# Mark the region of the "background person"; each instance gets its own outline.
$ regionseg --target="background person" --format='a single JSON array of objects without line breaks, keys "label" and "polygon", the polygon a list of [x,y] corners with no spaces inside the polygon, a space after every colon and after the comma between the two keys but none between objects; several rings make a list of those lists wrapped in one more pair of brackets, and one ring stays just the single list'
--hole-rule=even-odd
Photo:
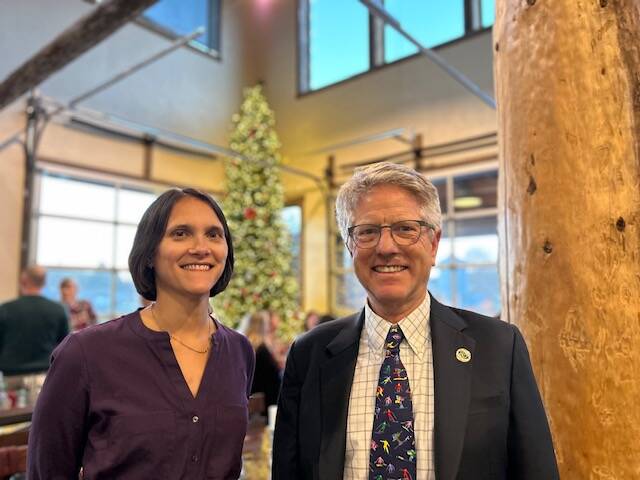
[{"label": "background person", "polygon": [[78,288],[76,282],[70,278],[66,277],[61,280],[60,287],[61,302],[66,307],[69,317],[70,329],[72,332],[80,330],[88,326],[96,324],[97,317],[90,302],[77,299]]},{"label": "background person", "polygon": [[248,421],[248,401],[254,369],[254,352],[245,337],[223,325],[209,314],[209,299],[225,289],[232,275],[234,262],[232,241],[222,209],[209,196],[192,189],[174,190],[164,193],[153,202],[140,220],[129,259],[129,268],[138,293],[155,302],[150,306],[114,320],[82,330],[70,336],[54,351],[52,364],[33,415],[28,452],[28,479],[76,479],[82,466],[84,479],[166,479],[238,478],[241,470],[241,454]]},{"label": "background person", "polygon": [[51,354],[56,346],[60,343],[69,332],[68,320],[63,306],[42,296],[41,291],[45,284],[46,278],[46,270],[39,266],[30,266],[23,271],[20,276],[20,297],[0,306],[0,370],[6,375],[11,375],[42,372],[48,369]]},{"label": "background person", "polygon": [[514,325],[468,311],[441,305],[426,291],[430,271],[435,262],[441,231],[441,215],[437,189],[424,176],[405,166],[384,162],[357,170],[352,178],[341,187],[336,200],[336,215],[341,234],[351,255],[356,276],[368,294],[364,308],[356,314],[320,325],[295,341],[288,356],[278,408],[273,451],[273,479],[421,479],[555,480],[559,478],[549,427],[522,336]]},{"label": "background person", "polygon": [[324,324],[332,321],[336,319],[337,318],[333,315],[329,314],[325,314],[321,316],[320,317],[318,321],[318,325]]},{"label": "background person", "polygon": [[272,349],[274,348],[274,332],[272,329],[272,315],[267,311],[259,311],[248,316],[248,322],[245,334],[255,351],[256,363],[251,393],[262,392],[265,396],[265,406],[262,415],[266,417],[269,406],[277,404],[278,396],[281,384],[281,370],[278,363],[277,358]]},{"label": "background person", "polygon": [[311,310],[306,314],[304,322],[304,327],[305,331],[308,331],[312,329],[316,326],[318,325],[320,318],[319,314],[315,311]]}]

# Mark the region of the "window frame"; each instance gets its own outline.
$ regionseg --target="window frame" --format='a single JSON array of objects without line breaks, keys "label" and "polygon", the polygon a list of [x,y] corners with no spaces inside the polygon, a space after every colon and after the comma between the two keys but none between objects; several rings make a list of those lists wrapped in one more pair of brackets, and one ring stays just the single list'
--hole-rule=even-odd
[{"label": "window frame", "polygon": [[[32,211],[30,218],[33,235],[31,235],[28,251],[29,264],[35,264],[37,260],[37,252],[39,236],[39,220],[44,217],[106,224],[114,226],[113,234],[112,265],[108,267],[91,267],[72,265],[55,265],[41,264],[47,271],[64,270],[71,270],[101,272],[108,272],[110,277],[109,306],[109,313],[97,315],[100,322],[113,318],[122,313],[117,311],[117,300],[118,276],[123,273],[130,275],[129,269],[118,266],[116,249],[118,229],[119,226],[137,227],[137,223],[118,220],[117,215],[118,203],[117,199],[120,191],[128,190],[152,194],[156,197],[166,189],[166,185],[156,185],[150,182],[124,181],[116,178],[112,179],[105,178],[101,175],[94,175],[73,170],[69,171],[65,169],[47,165],[39,165],[36,170],[34,189],[35,193]],[[43,176],[66,179],[72,181],[110,187],[116,191],[116,201],[114,205],[114,217],[110,220],[100,219],[78,216],[72,216],[57,214],[41,213],[41,192]]]},{"label": "window frame", "polygon": [[[218,2],[218,15],[216,19],[208,18],[207,30],[209,43],[211,38],[211,25],[213,21],[217,21],[217,49],[194,39],[186,44],[187,48],[211,58],[218,60],[222,59],[221,55],[222,45],[222,18],[223,0],[208,0],[210,7],[213,2]],[[170,28],[146,17],[144,13],[131,21],[141,27],[160,35],[169,40],[173,41],[183,37]],[[102,0],[84,0],[86,3],[97,4]]]},{"label": "window frame", "polygon": [[[197,40],[190,41],[187,45],[197,51],[219,60],[221,57],[221,51],[222,37],[221,33],[222,21],[222,0],[207,0],[209,12],[213,11],[212,4],[217,3],[217,8],[218,14],[215,18],[211,14],[207,19],[206,31],[207,35],[207,45]],[[164,25],[148,17],[143,13],[134,21],[139,25],[155,32],[171,40],[175,40],[184,36],[177,33],[169,26]],[[217,37],[217,47],[212,47],[212,24],[217,23],[215,30]]]},{"label": "window frame", "polygon": [[[445,180],[447,197],[446,201],[447,211],[442,211],[442,223],[446,223],[447,237],[451,243],[451,257],[455,260],[448,263],[435,265],[439,270],[451,272],[452,283],[451,288],[451,305],[460,307],[460,289],[455,279],[455,272],[469,268],[485,268],[494,266],[499,276],[499,247],[497,261],[473,262],[457,260],[455,246],[457,237],[456,226],[457,221],[491,218],[496,218],[496,238],[498,234],[498,207],[481,208],[465,211],[456,211],[455,204],[455,179],[469,175],[498,172],[498,164],[489,168],[485,164],[472,167],[457,168],[435,172],[429,175],[430,179],[435,182]],[[496,174],[496,196],[498,188],[498,179]],[[498,284],[498,296],[502,293]]]},{"label": "window frame", "polygon": [[[399,58],[391,62],[385,62],[384,37],[384,22],[373,15],[369,12],[369,69],[316,89],[310,89],[311,76],[310,41],[309,37],[310,27],[310,0],[297,0],[297,38],[296,42],[297,48],[297,83],[298,89],[297,96],[301,97],[328,89],[362,77],[371,73],[397,64],[401,62],[409,61],[421,55],[421,51],[413,54]],[[481,2],[486,0],[464,0],[464,18],[465,32],[462,36],[432,47],[436,51],[486,32],[491,31],[492,26],[482,28],[481,7]]]},{"label": "window frame", "polygon": [[[305,224],[304,201],[304,197],[297,197],[297,198],[286,200],[284,204],[284,208],[292,207],[296,207],[300,209],[300,227],[298,264],[298,276],[296,279],[299,286],[298,297],[299,304],[303,307],[304,293],[304,284],[305,270],[304,266],[305,254]],[[292,241],[293,241],[293,237],[284,221],[284,227],[287,231]]]}]

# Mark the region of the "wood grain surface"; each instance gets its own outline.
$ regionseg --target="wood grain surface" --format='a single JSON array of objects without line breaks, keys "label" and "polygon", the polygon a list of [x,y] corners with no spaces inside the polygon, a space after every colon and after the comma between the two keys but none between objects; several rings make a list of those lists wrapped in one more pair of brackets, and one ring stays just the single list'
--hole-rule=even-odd
[{"label": "wood grain surface", "polygon": [[501,266],[504,316],[523,329],[551,423],[562,479],[603,480],[640,479],[640,239],[640,177],[639,154],[640,102],[640,2],[627,0],[497,0],[494,33],[494,68],[499,122]]}]

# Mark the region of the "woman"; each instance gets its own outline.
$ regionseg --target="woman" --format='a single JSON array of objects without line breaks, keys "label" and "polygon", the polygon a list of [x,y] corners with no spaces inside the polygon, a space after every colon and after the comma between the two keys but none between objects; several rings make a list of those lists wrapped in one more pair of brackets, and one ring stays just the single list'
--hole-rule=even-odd
[{"label": "woman", "polygon": [[88,326],[96,324],[97,318],[92,306],[90,302],[77,299],[77,294],[78,288],[76,282],[70,278],[66,277],[61,280],[59,288],[60,288],[61,302],[68,312],[70,331],[73,332],[80,330]]},{"label": "woman", "polygon": [[76,479],[81,466],[85,480],[110,479],[236,479],[240,476],[242,447],[248,419],[247,407],[254,369],[254,353],[246,338],[221,324],[209,314],[209,298],[226,289],[233,270],[233,248],[226,220],[220,208],[209,196],[192,189],[173,190],[164,193],[146,211],[139,225],[129,259],[129,266],[137,292],[154,303],[143,309],[103,324],[85,329],[67,338],[52,355],[52,363],[33,416],[28,453],[28,479]]},{"label": "woman", "polygon": [[311,310],[306,314],[305,318],[304,323],[305,332],[308,331],[312,330],[315,326],[317,326],[320,318],[319,314],[315,311]]},{"label": "woman", "polygon": [[255,351],[256,362],[255,373],[251,390],[252,394],[258,392],[264,393],[265,397],[265,406],[262,415],[266,417],[268,407],[277,404],[278,396],[281,382],[280,369],[277,359],[274,342],[273,335],[279,319],[276,314],[271,314],[267,311],[260,311],[252,314],[248,317],[248,323],[245,334]]}]

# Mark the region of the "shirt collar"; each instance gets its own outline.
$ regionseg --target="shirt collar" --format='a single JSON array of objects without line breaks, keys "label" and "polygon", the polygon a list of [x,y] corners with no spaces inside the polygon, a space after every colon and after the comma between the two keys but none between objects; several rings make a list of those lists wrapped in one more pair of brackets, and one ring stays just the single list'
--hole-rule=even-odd
[{"label": "shirt collar", "polygon": [[[415,309],[405,317],[398,322],[398,326],[401,328],[407,342],[415,354],[421,359],[426,351],[426,346],[430,336],[429,317],[430,319],[430,297],[428,293],[422,303]],[[371,308],[368,302],[365,303],[365,327],[369,348],[373,351],[381,354],[384,348],[384,342],[392,324],[374,312]]]}]

